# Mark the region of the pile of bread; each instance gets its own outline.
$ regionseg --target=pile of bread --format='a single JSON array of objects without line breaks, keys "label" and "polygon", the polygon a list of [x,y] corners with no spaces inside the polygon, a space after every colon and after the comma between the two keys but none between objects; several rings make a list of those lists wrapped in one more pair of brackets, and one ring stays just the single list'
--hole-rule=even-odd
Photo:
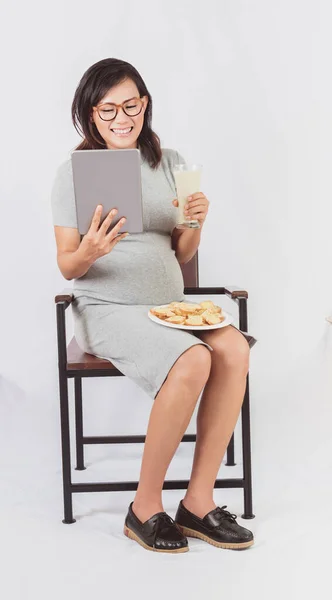
[{"label": "pile of bread", "polygon": [[181,324],[190,326],[209,325],[213,325],[221,323],[225,319],[220,306],[215,305],[212,301],[209,300],[198,303],[174,302],[164,306],[151,308],[150,312],[161,320],[176,324]]}]

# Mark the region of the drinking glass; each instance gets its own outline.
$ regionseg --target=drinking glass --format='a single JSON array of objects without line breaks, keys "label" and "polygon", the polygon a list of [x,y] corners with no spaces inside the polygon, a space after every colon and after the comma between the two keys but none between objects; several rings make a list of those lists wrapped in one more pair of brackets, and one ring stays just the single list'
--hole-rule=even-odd
[{"label": "drinking glass", "polygon": [[188,196],[200,191],[200,186],[202,165],[194,163],[179,163],[174,165],[173,170],[176,188],[178,202],[176,228],[181,229],[193,228],[196,229],[201,228],[198,219],[187,219],[184,210],[185,205],[189,203]]}]

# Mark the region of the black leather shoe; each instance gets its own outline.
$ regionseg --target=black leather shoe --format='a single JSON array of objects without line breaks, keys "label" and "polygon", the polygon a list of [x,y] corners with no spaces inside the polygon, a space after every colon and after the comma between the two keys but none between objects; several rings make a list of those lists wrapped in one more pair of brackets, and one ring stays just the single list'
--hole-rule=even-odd
[{"label": "black leather shoe", "polygon": [[189,550],[187,538],[182,534],[181,530],[170,516],[165,512],[159,512],[143,523],[138,518],[134,513],[132,509],[133,502],[131,502],[125,519],[124,534],[128,537],[136,541],[145,548],[152,551],[174,553],[186,552]]},{"label": "black leather shoe", "polygon": [[225,510],[226,506],[216,508],[212,510],[202,519],[190,512],[183,504],[181,499],[175,518],[175,521],[180,527],[184,535],[201,539],[217,547],[229,549],[244,549],[250,547],[254,542],[254,537],[251,531],[239,525],[236,521],[236,516]]}]

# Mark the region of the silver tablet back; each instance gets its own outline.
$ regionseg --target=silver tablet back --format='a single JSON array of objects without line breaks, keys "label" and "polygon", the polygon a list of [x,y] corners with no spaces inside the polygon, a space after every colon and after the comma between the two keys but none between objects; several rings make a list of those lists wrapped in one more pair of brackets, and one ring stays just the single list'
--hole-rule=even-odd
[{"label": "silver tablet back", "polygon": [[101,223],[113,207],[117,208],[118,212],[108,231],[125,215],[126,221],[120,229],[120,233],[127,231],[131,233],[143,233],[143,214],[141,176],[141,158],[139,149],[103,149],[99,150],[74,150],[71,155],[78,229],[81,234],[86,234],[90,226],[94,212],[98,204],[103,204]]}]

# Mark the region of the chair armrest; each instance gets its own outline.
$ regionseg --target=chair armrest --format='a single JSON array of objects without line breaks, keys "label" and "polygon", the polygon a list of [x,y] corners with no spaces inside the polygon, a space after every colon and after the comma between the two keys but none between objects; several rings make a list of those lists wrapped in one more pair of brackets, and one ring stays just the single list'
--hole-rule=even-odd
[{"label": "chair armrest", "polygon": [[55,302],[56,304],[60,302],[65,302],[69,305],[71,304],[74,299],[74,296],[72,288],[66,288],[62,290],[61,294],[55,296]]},{"label": "chair armrest", "polygon": [[232,299],[244,298],[248,299],[248,292],[242,288],[235,286],[225,286],[225,294],[231,298]]},{"label": "chair armrest", "polygon": [[65,311],[68,307],[73,302],[74,298],[74,294],[72,288],[64,288],[61,293],[55,296],[56,310],[57,333],[58,347],[58,364],[60,372],[64,373],[67,369],[67,355],[66,332],[66,318]]},{"label": "chair armrest", "polygon": [[242,299],[243,298],[248,299],[248,292],[239,287],[235,286],[229,286],[225,287],[184,287],[184,294],[193,295],[203,295],[201,294],[214,295],[223,294],[229,297],[234,300]]},{"label": "chair armrest", "polygon": [[[189,295],[190,294],[194,295],[207,294],[217,295],[218,294],[224,294],[228,296],[232,299],[243,298],[248,298],[248,292],[239,287],[235,286],[219,287],[193,287],[184,287],[184,293]],[[64,288],[60,294],[55,297],[55,303],[62,302],[66,302],[70,305],[74,299],[74,294],[71,288]]]},{"label": "chair armrest", "polygon": [[[212,295],[223,294],[228,296],[232,299],[244,298],[248,298],[248,292],[236,286],[218,287],[198,287],[184,287],[184,293],[190,295],[195,295],[210,294]],[[74,300],[74,294],[71,288],[64,288],[60,294],[56,295],[55,299],[55,303],[63,302],[67,302],[69,306]]]}]

